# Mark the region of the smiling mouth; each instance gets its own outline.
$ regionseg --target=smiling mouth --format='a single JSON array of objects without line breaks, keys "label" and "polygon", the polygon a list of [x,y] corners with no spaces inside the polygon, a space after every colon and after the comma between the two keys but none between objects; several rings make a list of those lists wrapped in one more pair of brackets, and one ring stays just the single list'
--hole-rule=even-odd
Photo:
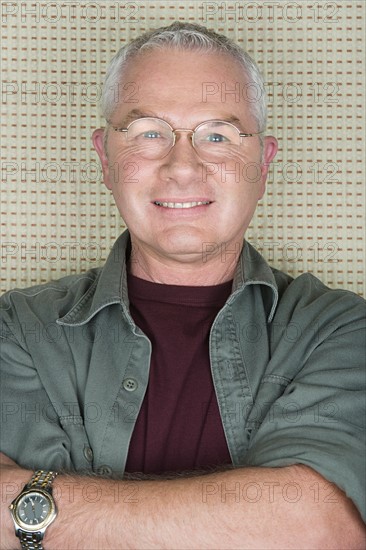
[{"label": "smiling mouth", "polygon": [[186,202],[166,202],[154,201],[154,204],[161,207],[168,208],[178,209],[187,208],[192,208],[198,206],[207,205],[211,204],[212,201],[208,201]]}]

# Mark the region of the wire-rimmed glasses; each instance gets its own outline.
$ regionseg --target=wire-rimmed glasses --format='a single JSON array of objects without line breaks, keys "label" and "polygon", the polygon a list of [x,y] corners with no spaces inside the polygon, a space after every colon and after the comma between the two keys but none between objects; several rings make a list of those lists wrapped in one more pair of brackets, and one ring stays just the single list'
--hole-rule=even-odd
[{"label": "wire-rimmed glasses", "polygon": [[223,159],[239,153],[243,138],[257,136],[264,132],[243,133],[232,123],[220,120],[211,120],[200,123],[194,130],[182,128],[174,128],[167,122],[161,119],[153,117],[143,117],[132,121],[127,127],[118,127],[109,123],[113,130],[126,134],[126,144],[130,149],[131,153],[146,159],[163,159],[175,145],[177,132],[187,132],[191,134],[191,142],[199,157],[203,160],[210,161]]}]

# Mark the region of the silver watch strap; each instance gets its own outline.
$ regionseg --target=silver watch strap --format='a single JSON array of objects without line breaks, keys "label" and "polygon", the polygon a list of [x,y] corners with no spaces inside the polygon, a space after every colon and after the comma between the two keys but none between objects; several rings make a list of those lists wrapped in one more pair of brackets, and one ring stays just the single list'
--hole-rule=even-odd
[{"label": "silver watch strap", "polygon": [[57,475],[57,472],[53,471],[37,470],[33,475],[31,479],[27,485],[27,489],[36,488],[45,490],[49,489],[53,481]]},{"label": "silver watch strap", "polygon": [[18,534],[22,550],[43,550],[41,539],[41,533],[39,532],[31,533],[27,533],[19,529]]}]

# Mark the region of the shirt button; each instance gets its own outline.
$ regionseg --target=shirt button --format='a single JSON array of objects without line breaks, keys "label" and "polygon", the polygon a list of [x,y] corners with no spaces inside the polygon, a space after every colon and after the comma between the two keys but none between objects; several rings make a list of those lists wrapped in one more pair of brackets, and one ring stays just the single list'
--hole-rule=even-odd
[{"label": "shirt button", "polygon": [[132,392],[136,390],[138,386],[137,382],[135,379],[131,378],[126,378],[123,382],[123,388],[127,391]]},{"label": "shirt button", "polygon": [[112,474],[112,469],[107,465],[102,465],[104,466],[100,466],[97,470],[97,473],[100,475],[108,476]]},{"label": "shirt button", "polygon": [[84,457],[85,457],[87,461],[91,462],[93,459],[93,452],[91,448],[87,446],[85,446],[84,449],[83,454],[84,452]]}]

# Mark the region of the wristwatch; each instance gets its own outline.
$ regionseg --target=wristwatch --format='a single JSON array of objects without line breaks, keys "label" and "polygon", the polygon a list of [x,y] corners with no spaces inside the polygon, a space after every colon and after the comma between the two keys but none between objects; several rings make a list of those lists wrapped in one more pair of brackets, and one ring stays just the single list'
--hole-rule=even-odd
[{"label": "wristwatch", "polygon": [[58,472],[51,471],[37,470],[34,474],[28,484],[26,484],[21,492],[14,500],[9,507],[14,524],[16,535],[20,540],[22,550],[43,550],[42,542],[47,528],[55,519],[57,515],[57,510],[55,502],[52,495],[52,483]]}]

